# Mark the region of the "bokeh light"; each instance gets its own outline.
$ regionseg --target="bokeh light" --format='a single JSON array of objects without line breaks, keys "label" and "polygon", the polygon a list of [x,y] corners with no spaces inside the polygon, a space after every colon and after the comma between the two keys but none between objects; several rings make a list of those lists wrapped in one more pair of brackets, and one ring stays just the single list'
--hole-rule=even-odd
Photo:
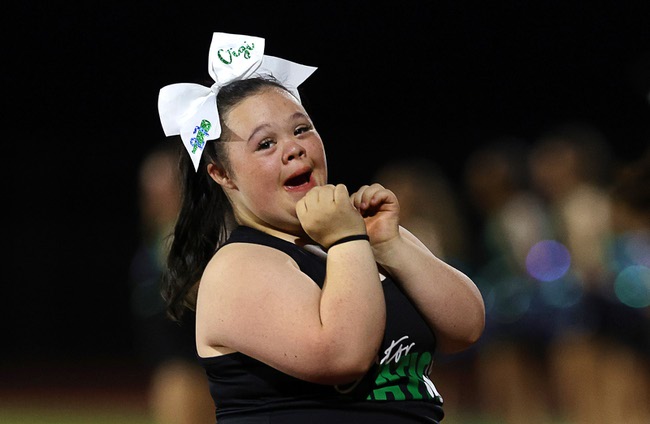
[{"label": "bokeh light", "polygon": [[543,281],[551,281],[556,280],[564,276],[569,268],[571,261],[570,253],[564,245],[554,240],[543,240],[533,245],[526,258],[526,267],[529,274],[538,280]]},{"label": "bokeh light", "polygon": [[615,293],[618,299],[623,303],[631,307],[638,308],[642,308],[650,306],[650,268],[640,265],[633,265],[627,267],[617,275],[614,287]]}]

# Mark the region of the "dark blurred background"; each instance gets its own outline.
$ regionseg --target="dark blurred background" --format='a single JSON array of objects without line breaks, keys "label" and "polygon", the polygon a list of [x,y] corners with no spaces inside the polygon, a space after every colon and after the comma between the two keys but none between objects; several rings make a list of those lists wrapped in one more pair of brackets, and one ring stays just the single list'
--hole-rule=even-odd
[{"label": "dark blurred background", "polygon": [[331,182],[344,182],[353,188],[370,181],[377,168],[399,158],[424,157],[436,163],[458,186],[467,156],[487,141],[505,135],[531,140],[555,124],[576,120],[595,125],[607,138],[613,160],[622,163],[642,156],[650,139],[650,1],[418,1],[381,2],[365,1],[341,2],[212,1],[208,2],[71,2],[25,1],[3,6],[4,147],[8,242],[4,261],[0,361],[1,367],[57,361],[129,360],[134,356],[127,276],[129,264],[137,243],[136,171],[145,153],[164,138],[157,112],[157,91],[164,85],[207,78],[208,47],[214,31],[248,34],[266,38],[266,53],[320,68],[302,87],[304,100],[327,146]]}]

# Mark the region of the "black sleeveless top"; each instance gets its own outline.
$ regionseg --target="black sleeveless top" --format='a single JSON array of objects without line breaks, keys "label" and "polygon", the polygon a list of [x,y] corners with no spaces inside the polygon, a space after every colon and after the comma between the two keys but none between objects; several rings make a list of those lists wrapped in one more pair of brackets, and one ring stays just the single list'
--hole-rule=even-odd
[{"label": "black sleeveless top", "polygon": [[[435,337],[419,313],[389,276],[382,281],[386,303],[386,329],[377,362],[361,381],[344,386],[333,386],[311,383],[290,376],[239,352],[215,357],[198,358],[208,376],[211,393],[216,405],[216,417],[219,424],[238,423],[300,423],[319,424],[372,422],[377,423],[437,423],[443,418],[442,399],[428,376],[432,363],[435,346]],[[280,250],[288,255],[299,265],[300,269],[321,287],[324,283],[326,267],[325,259],[299,246],[248,227],[238,227],[231,234],[227,243],[253,243],[267,246]]]}]

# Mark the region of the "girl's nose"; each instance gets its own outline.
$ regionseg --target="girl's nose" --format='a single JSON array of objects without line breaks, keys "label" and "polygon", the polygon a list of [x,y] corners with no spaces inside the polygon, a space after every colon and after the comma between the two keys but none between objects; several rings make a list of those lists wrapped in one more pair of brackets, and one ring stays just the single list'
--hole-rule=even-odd
[{"label": "girl's nose", "polygon": [[285,142],[283,159],[284,159],[285,164],[297,158],[301,157],[305,155],[305,149],[301,144],[294,140],[289,140]]}]

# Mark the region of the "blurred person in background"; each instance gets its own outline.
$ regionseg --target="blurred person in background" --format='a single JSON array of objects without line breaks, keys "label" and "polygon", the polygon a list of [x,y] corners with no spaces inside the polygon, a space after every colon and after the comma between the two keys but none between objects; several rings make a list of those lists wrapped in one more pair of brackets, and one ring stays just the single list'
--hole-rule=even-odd
[{"label": "blurred person in background", "polygon": [[[601,422],[620,422],[607,415],[615,408],[607,394],[612,382],[605,378],[604,368],[611,369],[619,365],[607,355],[608,345],[597,332],[604,312],[602,298],[609,286],[609,277],[607,269],[607,246],[611,236],[611,202],[607,188],[611,180],[612,163],[607,140],[600,130],[592,125],[578,122],[571,122],[551,127],[536,139],[529,157],[530,172],[534,189],[543,197],[551,218],[557,257],[563,256],[566,263],[561,273],[545,278],[541,284],[549,300],[557,299],[559,307],[565,304],[565,311],[574,310],[575,314],[564,314],[567,319],[559,326],[549,350],[549,371],[561,417],[574,424]],[[555,266],[549,252],[545,273]]]},{"label": "blurred person in background", "polygon": [[527,272],[526,257],[533,246],[550,235],[550,223],[541,199],[529,189],[526,162],[528,148],[525,141],[514,137],[504,136],[493,140],[473,152],[465,163],[464,180],[466,199],[474,214],[475,237],[471,255],[474,269],[471,273],[483,295],[486,306],[486,329],[478,347],[477,378],[479,404],[482,412],[490,418],[507,424],[530,423],[545,423],[551,416],[549,405],[549,389],[545,377],[545,352],[553,331],[553,321],[548,319],[546,306],[542,300],[539,285]]},{"label": "blurred person in background", "polygon": [[214,422],[214,407],[208,391],[207,379],[197,360],[195,342],[193,313],[188,313],[182,323],[171,322],[166,316],[165,304],[160,293],[160,281],[172,231],[180,208],[180,184],[178,166],[180,143],[165,141],[146,155],[139,168],[138,181],[138,203],[140,214],[140,244],[133,257],[130,272],[131,303],[135,332],[135,345],[143,365],[151,370],[148,397],[149,405],[153,419],[159,424],[196,424]]},{"label": "blurred person in background", "polygon": [[571,252],[572,269],[587,289],[602,283],[605,267],[605,257],[606,241],[610,231],[610,203],[606,188],[611,180],[612,162],[607,140],[601,132],[591,125],[578,123],[569,123],[551,128],[540,136],[536,141],[530,156],[530,170],[534,188],[545,200],[549,208],[557,235]]}]

